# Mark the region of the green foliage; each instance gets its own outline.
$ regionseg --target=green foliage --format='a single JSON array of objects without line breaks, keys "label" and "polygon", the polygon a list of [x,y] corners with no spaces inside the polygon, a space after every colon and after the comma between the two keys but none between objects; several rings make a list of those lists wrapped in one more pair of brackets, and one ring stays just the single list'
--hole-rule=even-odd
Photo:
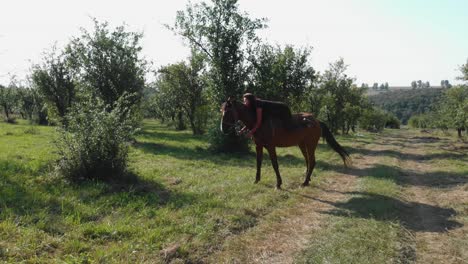
[{"label": "green foliage", "polygon": [[80,104],[76,104],[71,108],[69,113],[66,117],[68,126],[60,129],[60,134],[56,143],[60,154],[60,158],[57,167],[57,173],[71,180],[92,179],[112,179],[117,180],[125,176],[127,165],[129,141],[136,131],[135,123],[132,119],[132,108],[126,107],[132,96],[124,95],[111,106],[107,105],[99,98],[88,95],[84,97]]},{"label": "green foliage", "polygon": [[[237,0],[214,0],[209,3],[203,2],[196,4],[188,4],[185,11],[178,11],[174,27],[169,27],[172,31],[186,39],[192,48],[205,54],[209,65],[208,96],[212,109],[217,109],[221,103],[230,96],[240,97],[245,89],[244,82],[248,76],[248,68],[246,67],[248,50],[258,39],[256,35],[257,30],[265,27],[263,19],[252,19],[245,13],[240,11],[238,5]],[[215,140],[211,143],[214,149],[220,149],[221,146],[244,146],[240,149],[246,148],[245,139],[239,138],[224,137],[218,131],[210,131],[210,133],[219,135],[219,137],[208,137]],[[231,140],[237,141],[237,144],[231,144]],[[218,126],[213,126],[213,129],[219,130]],[[229,153],[232,149],[225,149]],[[226,143],[222,143],[223,137]],[[215,144],[221,144],[216,147]]]},{"label": "green foliage", "polygon": [[175,24],[171,29],[177,34],[183,37],[190,43],[191,47],[202,51],[208,57],[211,70],[210,75],[212,82],[211,90],[213,103],[218,105],[230,96],[240,96],[244,90],[244,82],[247,76],[247,70],[245,66],[246,48],[249,47],[257,40],[256,31],[264,27],[264,20],[260,19],[253,19],[249,18],[248,14],[244,13],[239,10],[237,0],[214,0],[210,3],[204,2],[197,4],[188,4],[185,11],[178,11]]},{"label": "green foliage", "polygon": [[342,58],[331,64],[329,69],[325,71],[320,80],[318,88],[311,89],[309,99],[312,111],[318,115],[319,119],[326,121],[332,131],[337,132],[340,128],[343,134],[349,133],[350,129],[355,128],[362,111],[370,107],[365,96],[366,88],[358,88],[354,83],[354,79],[348,77],[345,73],[348,67]]},{"label": "green foliage", "polygon": [[209,148],[211,151],[216,153],[225,152],[233,153],[238,152],[246,152],[250,151],[249,140],[245,137],[241,136],[237,136],[233,131],[226,135],[221,132],[219,122],[212,122],[211,126],[208,133],[208,140],[210,144]]},{"label": "green foliage", "polygon": [[94,19],[94,31],[90,32],[83,29],[81,37],[75,37],[66,48],[66,52],[69,57],[69,63],[79,78],[80,85],[84,89],[103,100],[106,105],[112,106],[124,93],[137,95],[130,99],[127,103],[129,107],[140,103],[145,82],[146,62],[140,55],[142,48],[140,44],[142,34],[134,32],[128,32],[124,26],[117,27],[113,30],[109,29],[108,23],[100,23]]},{"label": "green foliage", "polygon": [[462,131],[463,130],[468,128],[468,86],[462,86],[453,87],[447,90],[444,94],[441,101],[439,111],[440,116],[444,119],[447,127],[457,129],[459,137]]},{"label": "green foliage", "polygon": [[293,109],[301,103],[305,98],[304,96],[316,78],[314,69],[309,64],[311,48],[296,49],[292,46],[288,45],[283,48],[279,46],[275,47],[267,44],[263,44],[253,50],[250,56],[250,60],[252,64],[252,69],[248,91],[254,93],[256,96],[270,100],[281,101],[288,103]]},{"label": "green foliage", "polygon": [[370,131],[377,132],[381,131],[384,129],[388,119],[388,114],[383,111],[379,109],[373,108],[375,109],[366,109],[363,113],[359,120],[359,126],[363,129]]},{"label": "green foliage", "polygon": [[[206,126],[207,118],[206,108],[207,103],[205,90],[206,84],[204,73],[204,61],[205,57],[201,54],[194,51],[189,59],[188,65],[184,62],[169,65],[161,68],[159,72],[158,80],[155,84],[156,93],[154,95],[160,98],[154,98],[162,104],[154,104],[160,114],[168,117],[176,115],[178,118],[177,127],[180,128],[184,126],[184,121],[182,115],[187,116],[193,134],[202,134]],[[162,109],[169,105],[172,107],[166,109]]]},{"label": "green foliage", "polygon": [[468,82],[468,60],[467,58],[467,62],[461,66],[460,67],[461,76],[458,77],[458,79],[463,81]]},{"label": "green foliage", "polygon": [[418,114],[420,115],[415,115],[410,118],[408,122],[408,125],[413,128],[432,128],[434,124],[434,120],[430,114]]},{"label": "green foliage", "polygon": [[392,113],[388,113],[387,111],[386,115],[387,114],[386,122],[385,126],[386,128],[399,129],[401,124],[400,120],[394,115]]},{"label": "green foliage", "polygon": [[429,89],[396,90],[378,94],[377,95],[369,96],[369,100],[376,106],[395,115],[403,124],[407,124],[410,117],[418,114],[427,113],[435,109],[435,106],[442,96],[445,89],[437,88],[433,88]]},{"label": "green foliage", "polygon": [[16,118],[13,116],[14,112],[18,112],[19,100],[18,90],[14,83],[13,83],[6,87],[0,85],[0,104],[1,110],[2,110],[5,117],[5,121],[9,123],[14,123]]},{"label": "green foliage", "polygon": [[[69,61],[70,57],[66,54],[62,53],[58,54],[56,48],[54,47],[51,52],[44,56],[42,65],[34,65],[31,78],[35,87],[37,88],[40,94],[45,100],[52,112],[56,113],[59,119],[63,119],[76,99],[77,90],[73,72],[69,65]],[[42,108],[39,105],[38,108]]]}]

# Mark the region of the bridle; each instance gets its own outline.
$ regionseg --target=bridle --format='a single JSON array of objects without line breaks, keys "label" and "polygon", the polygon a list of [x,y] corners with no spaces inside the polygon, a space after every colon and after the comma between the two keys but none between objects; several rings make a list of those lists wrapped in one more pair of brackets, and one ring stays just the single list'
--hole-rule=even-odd
[{"label": "bridle", "polygon": [[[238,124],[239,118],[237,111],[234,109],[234,105],[230,104],[232,105],[228,108],[230,109],[226,109],[226,106],[223,110],[223,116],[224,118],[224,114],[228,112],[232,112],[234,120],[234,122],[225,122],[223,117],[222,124],[225,125],[230,126],[230,129],[235,129],[237,124]],[[239,131],[235,130],[236,134],[238,134],[238,132]]]}]

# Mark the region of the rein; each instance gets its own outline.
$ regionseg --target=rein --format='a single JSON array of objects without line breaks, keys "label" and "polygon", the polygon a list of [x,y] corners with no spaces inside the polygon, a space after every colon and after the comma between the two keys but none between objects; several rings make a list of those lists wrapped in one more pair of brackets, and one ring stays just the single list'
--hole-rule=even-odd
[{"label": "rein", "polygon": [[232,112],[234,120],[234,122],[227,122],[223,120],[222,123],[223,124],[232,127],[229,129],[234,129],[236,135],[240,135],[240,130],[238,129],[239,119],[239,115],[236,108],[235,108],[233,104],[230,109],[226,110],[224,110],[225,114],[227,112]]}]

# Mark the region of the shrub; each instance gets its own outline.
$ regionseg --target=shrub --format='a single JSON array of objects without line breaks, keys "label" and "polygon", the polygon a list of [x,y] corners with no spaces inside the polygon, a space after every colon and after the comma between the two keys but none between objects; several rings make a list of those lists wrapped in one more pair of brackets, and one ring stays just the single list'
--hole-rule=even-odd
[{"label": "shrub", "polygon": [[400,129],[400,125],[401,125],[400,121],[395,115],[391,113],[387,113],[387,118],[385,126],[386,128],[399,129]]},{"label": "shrub", "polygon": [[359,124],[361,128],[365,129],[365,130],[378,132],[383,130],[387,121],[387,114],[383,111],[379,109],[369,109],[365,111],[364,111],[360,119]]},{"label": "shrub", "polygon": [[249,145],[249,139],[243,136],[237,136],[232,130],[228,135],[223,134],[220,129],[220,125],[218,120],[212,122],[208,134],[208,140],[210,144],[209,149],[214,152],[247,152],[250,150]]},{"label": "shrub", "polygon": [[73,105],[66,117],[67,125],[59,129],[60,135],[56,142],[59,150],[60,156],[57,167],[57,172],[61,175],[71,180],[94,179],[119,179],[125,175],[127,165],[129,142],[136,131],[136,124],[132,109],[124,107],[131,96],[123,95],[113,106],[105,105],[102,99],[87,95],[80,103]]},{"label": "shrub", "polygon": [[412,115],[408,122],[408,125],[413,128],[428,128],[432,127],[431,120],[430,116],[427,114],[422,114],[418,115]]}]

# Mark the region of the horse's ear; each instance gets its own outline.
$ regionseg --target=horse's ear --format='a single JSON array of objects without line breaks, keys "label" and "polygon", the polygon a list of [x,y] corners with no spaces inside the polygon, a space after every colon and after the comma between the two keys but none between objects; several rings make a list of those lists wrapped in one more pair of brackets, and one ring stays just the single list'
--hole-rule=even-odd
[{"label": "horse's ear", "polygon": [[231,96],[229,96],[227,100],[229,103],[232,99]]}]

